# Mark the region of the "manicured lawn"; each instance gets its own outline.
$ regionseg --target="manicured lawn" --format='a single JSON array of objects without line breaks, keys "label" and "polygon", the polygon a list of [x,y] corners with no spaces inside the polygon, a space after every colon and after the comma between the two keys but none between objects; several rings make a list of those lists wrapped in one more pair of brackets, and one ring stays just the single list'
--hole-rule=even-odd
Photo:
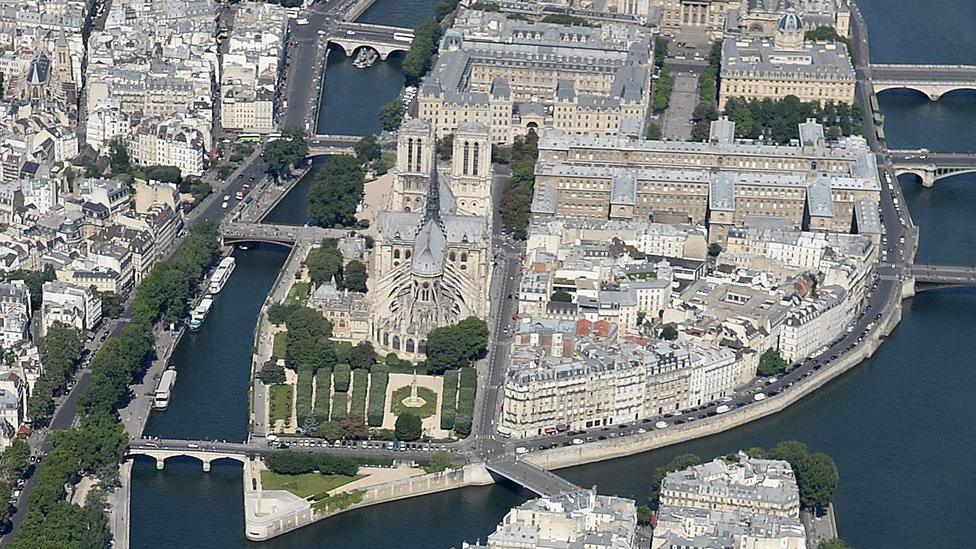
[{"label": "manicured lawn", "polygon": [[281,420],[286,420],[290,417],[292,394],[292,387],[289,385],[273,385],[270,389],[270,397],[271,417],[272,421]]},{"label": "manicured lawn", "polygon": [[318,495],[324,496],[328,491],[364,477],[366,475],[357,475],[353,477],[338,475],[324,475],[317,473],[308,473],[297,475],[288,475],[278,474],[265,469],[261,474],[262,487],[266,490],[286,490],[302,498]]},{"label": "manicured lawn", "polygon": [[305,305],[309,298],[311,289],[310,287],[310,283],[296,281],[291,288],[285,301],[285,303],[289,305],[294,304],[301,305]]},{"label": "manicured lawn", "polygon": [[397,416],[405,412],[410,412],[418,416],[423,419],[434,415],[437,402],[437,394],[432,390],[422,387],[417,387],[417,393],[419,397],[425,400],[424,406],[416,407],[408,407],[402,404],[402,400],[411,396],[411,388],[408,386],[397,389],[393,394],[393,411]]},{"label": "manicured lawn", "polygon": [[273,344],[273,356],[277,359],[284,359],[286,354],[286,350],[287,332],[279,332],[274,335]]}]

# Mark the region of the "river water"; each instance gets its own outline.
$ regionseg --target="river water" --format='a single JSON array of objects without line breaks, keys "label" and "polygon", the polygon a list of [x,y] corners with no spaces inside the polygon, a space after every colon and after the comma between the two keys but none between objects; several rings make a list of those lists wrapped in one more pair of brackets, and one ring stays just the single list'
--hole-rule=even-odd
[{"label": "river water", "polygon": [[[971,467],[976,441],[970,433],[976,421],[976,409],[970,405],[971,388],[976,387],[976,353],[969,341],[976,325],[976,290],[926,292],[905,303],[904,320],[873,358],[781,414],[717,436],[627,458],[580,467],[560,472],[581,486],[597,485],[601,492],[646,499],[651,471],[681,452],[696,452],[705,459],[753,446],[768,446],[792,437],[833,455],[842,476],[835,503],[841,535],[857,548],[972,548],[976,517],[970,510],[976,483]],[[154,462],[138,459],[133,470],[131,539],[133,548],[286,547],[442,549],[485,538],[508,509],[531,495],[508,484],[460,490],[350,512],[262,544],[251,544],[244,540],[240,465],[217,461],[209,474],[202,473],[198,461],[168,460],[165,471],[155,471]],[[249,356],[256,314],[286,255],[280,248],[258,247],[236,253],[238,266],[202,330],[183,340],[173,359],[180,372],[170,409],[152,418],[146,433],[163,436],[239,440],[246,435]],[[976,44],[976,2],[969,0],[859,0],[870,29],[873,62],[971,63]],[[934,189],[923,189],[910,176],[901,182],[915,222],[921,227],[920,262],[976,264],[976,226],[969,222],[971,205],[976,203],[976,175],[939,180]],[[953,151],[976,151],[976,93],[956,92],[933,104],[916,93],[892,91],[880,95],[890,147]],[[376,131],[375,111],[349,115],[356,105],[379,105],[395,96],[403,79],[395,65],[380,63],[372,69],[379,82],[364,78],[370,71],[341,72],[345,62],[331,58],[319,131],[360,135]],[[380,0],[363,17],[371,23],[402,25],[433,10],[434,0]],[[271,214],[270,221],[304,223],[308,179]]]}]

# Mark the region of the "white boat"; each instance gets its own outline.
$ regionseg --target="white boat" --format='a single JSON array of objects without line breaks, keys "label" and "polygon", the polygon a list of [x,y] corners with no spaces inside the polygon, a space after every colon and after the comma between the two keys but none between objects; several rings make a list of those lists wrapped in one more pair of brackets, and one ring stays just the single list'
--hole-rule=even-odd
[{"label": "white boat", "polygon": [[236,260],[231,256],[225,258],[221,261],[211,277],[208,291],[212,294],[219,293],[229,279],[236,266]]},{"label": "white boat", "polygon": [[172,388],[175,383],[176,373],[176,369],[167,369],[162,375],[155,391],[153,404],[154,408],[163,410],[168,407],[171,392]]},{"label": "white boat", "polygon": [[213,298],[209,297],[205,297],[195,309],[190,314],[189,328],[192,330],[197,330],[201,327],[209,312],[213,304]]}]

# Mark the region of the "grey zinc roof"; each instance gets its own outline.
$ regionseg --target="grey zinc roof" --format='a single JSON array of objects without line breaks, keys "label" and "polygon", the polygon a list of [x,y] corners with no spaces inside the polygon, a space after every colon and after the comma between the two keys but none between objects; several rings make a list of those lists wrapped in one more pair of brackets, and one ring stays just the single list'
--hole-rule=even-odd
[{"label": "grey zinc roof", "polygon": [[801,51],[785,51],[775,48],[772,42],[765,40],[741,41],[728,37],[723,43],[723,50],[721,71],[722,75],[789,75],[812,76],[831,80],[854,81],[856,77],[845,45],[841,43],[817,43],[805,46]]},{"label": "grey zinc roof", "polygon": [[610,202],[613,205],[634,205],[636,202],[636,180],[633,174],[623,171],[619,171],[613,175]]},{"label": "grey zinc roof", "polygon": [[728,172],[723,172],[716,175],[711,181],[709,187],[709,208],[713,210],[731,211],[735,211],[735,193],[734,195],[735,180],[734,175]]},{"label": "grey zinc roof", "polygon": [[427,220],[416,235],[411,263],[411,271],[418,276],[437,276],[443,272],[446,254],[446,238],[442,229],[433,218]]},{"label": "grey zinc roof", "polygon": [[878,207],[878,201],[864,198],[855,202],[855,218],[857,226],[857,234],[880,234],[882,229]]},{"label": "grey zinc roof", "polygon": [[810,215],[818,217],[831,217],[834,215],[833,202],[831,191],[831,177],[822,173],[807,189],[807,204]]}]

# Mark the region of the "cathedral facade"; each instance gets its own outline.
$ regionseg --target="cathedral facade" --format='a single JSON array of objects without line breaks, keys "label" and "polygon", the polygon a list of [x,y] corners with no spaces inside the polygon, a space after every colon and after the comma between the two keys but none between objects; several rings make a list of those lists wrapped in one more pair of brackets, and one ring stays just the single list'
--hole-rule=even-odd
[{"label": "cathedral facade", "polygon": [[451,165],[439,170],[433,129],[428,122],[412,118],[402,125],[398,138],[397,161],[389,204],[379,215],[371,278],[376,281],[370,292],[370,330],[374,345],[380,353],[393,352],[404,359],[422,360],[425,356],[427,334],[435,328],[454,324],[470,316],[487,318],[492,262],[491,192],[492,188],[491,145],[488,128],[478,123],[463,123],[454,134]]}]

